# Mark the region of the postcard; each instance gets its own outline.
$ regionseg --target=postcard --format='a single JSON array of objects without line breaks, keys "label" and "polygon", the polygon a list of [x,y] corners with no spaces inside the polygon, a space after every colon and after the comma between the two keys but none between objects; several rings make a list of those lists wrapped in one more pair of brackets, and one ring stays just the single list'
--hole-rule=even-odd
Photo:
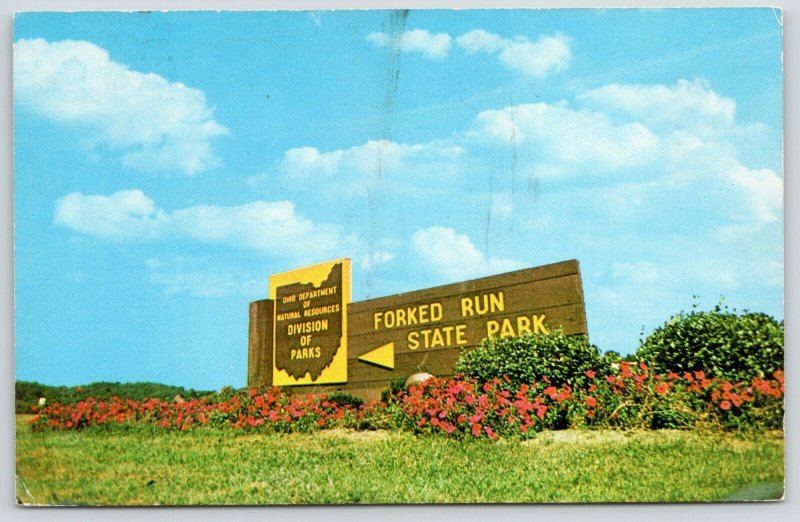
[{"label": "postcard", "polygon": [[781,500],[784,493],[784,324],[783,13],[775,8],[529,9],[262,11],[20,12],[13,19],[15,373],[16,385],[16,500],[22,505],[508,504]]}]

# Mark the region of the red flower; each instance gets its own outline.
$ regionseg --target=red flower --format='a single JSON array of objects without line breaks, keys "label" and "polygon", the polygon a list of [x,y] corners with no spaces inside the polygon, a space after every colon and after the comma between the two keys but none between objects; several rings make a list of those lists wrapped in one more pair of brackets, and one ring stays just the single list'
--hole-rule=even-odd
[{"label": "red flower", "polygon": [[731,408],[731,404],[729,401],[725,400],[723,400],[719,405],[722,410],[727,411]]},{"label": "red flower", "polygon": [[485,426],[484,429],[487,435],[490,440],[494,440],[497,439],[497,436],[489,426]]},{"label": "red flower", "polygon": [[480,436],[482,426],[478,423],[474,423],[471,427],[472,436],[476,438]]},{"label": "red flower", "polygon": [[596,399],[593,397],[586,397],[585,401],[588,407],[593,408],[596,406]]},{"label": "red flower", "polygon": [[661,383],[655,386],[655,390],[657,394],[661,395],[665,394],[668,390],[669,388],[669,384],[667,383]]},{"label": "red flower", "polygon": [[593,379],[594,378],[596,374],[595,371],[594,371],[590,369],[585,372],[585,374],[589,379]]}]

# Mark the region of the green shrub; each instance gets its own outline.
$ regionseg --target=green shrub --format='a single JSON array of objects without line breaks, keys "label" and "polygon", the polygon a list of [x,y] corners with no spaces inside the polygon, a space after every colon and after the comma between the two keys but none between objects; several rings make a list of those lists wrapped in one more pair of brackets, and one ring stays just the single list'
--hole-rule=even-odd
[{"label": "green shrub", "polygon": [[384,403],[388,403],[393,402],[398,393],[405,390],[405,385],[406,377],[399,377],[391,380],[388,386],[381,391],[380,401]]},{"label": "green shrub", "polygon": [[711,312],[680,313],[658,328],[644,340],[636,354],[638,358],[653,365],[656,371],[663,373],[671,371],[681,373],[702,370],[711,377],[720,377],[735,381],[747,381],[755,377],[764,377],[783,367],[784,353],[784,324],[763,313],[746,313],[738,315],[718,306]]},{"label": "green shrub", "polygon": [[586,336],[580,335],[567,336],[560,329],[543,335],[525,334],[519,337],[485,339],[479,347],[460,356],[454,371],[486,383],[495,378],[504,380],[512,387],[537,382],[546,377],[549,383],[558,386],[565,384],[574,387],[582,386],[587,380],[586,372],[592,370],[597,373],[605,373],[603,361],[596,347],[589,344]]},{"label": "green shrub", "polygon": [[327,395],[327,401],[340,406],[350,406],[357,409],[364,404],[364,400],[359,397],[343,391],[337,391]]}]

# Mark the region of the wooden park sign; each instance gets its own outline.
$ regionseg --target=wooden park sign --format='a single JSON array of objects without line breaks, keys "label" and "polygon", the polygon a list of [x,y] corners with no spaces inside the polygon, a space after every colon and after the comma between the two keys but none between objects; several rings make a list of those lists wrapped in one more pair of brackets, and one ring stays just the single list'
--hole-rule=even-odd
[{"label": "wooden park sign", "polygon": [[339,260],[270,277],[270,299],[251,303],[248,369],[248,387],[303,385],[288,391],[324,391],[341,390],[366,398],[376,398],[392,380],[420,372],[441,376],[451,375],[460,352],[477,347],[484,338],[546,333],[561,326],[567,334],[587,334],[583,295],[578,262],[574,260],[349,304],[349,260]]}]

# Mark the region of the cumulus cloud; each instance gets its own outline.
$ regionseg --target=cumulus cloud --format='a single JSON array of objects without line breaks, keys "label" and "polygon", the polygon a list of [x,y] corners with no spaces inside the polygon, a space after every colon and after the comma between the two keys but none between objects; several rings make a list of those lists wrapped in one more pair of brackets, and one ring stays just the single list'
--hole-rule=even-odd
[{"label": "cumulus cloud", "polygon": [[438,141],[416,144],[403,144],[385,140],[371,140],[363,144],[346,149],[323,152],[314,147],[293,148],[286,151],[278,166],[279,171],[297,181],[333,182],[337,184],[337,193],[358,192],[367,183],[379,181],[388,184],[400,192],[407,190],[419,190],[423,185],[436,182],[438,178],[446,177],[459,170],[459,161],[465,152],[463,148],[446,141]]},{"label": "cumulus cloud", "polygon": [[107,195],[86,195],[76,191],[57,200],[54,220],[57,225],[82,233],[117,240],[182,238],[210,244],[223,244],[260,251],[272,255],[305,258],[329,255],[348,250],[354,239],[341,233],[337,225],[317,224],[297,213],[293,204],[288,201],[257,201],[237,206],[200,205],[171,211],[162,210],[140,190],[126,190]]},{"label": "cumulus cloud", "polygon": [[639,122],[616,123],[604,113],[572,108],[565,101],[553,104],[537,103],[511,106],[498,110],[490,110],[479,113],[475,121],[476,130],[471,135],[480,139],[486,139],[502,143],[513,143],[525,146],[527,151],[535,150],[535,161],[539,163],[559,164],[566,167],[585,166],[620,169],[640,166],[653,162],[660,153],[660,141],[658,135]]},{"label": "cumulus cloud", "polygon": [[20,39],[14,45],[14,93],[16,102],[42,117],[87,133],[85,139],[94,146],[107,148],[119,153],[124,166],[144,171],[178,171],[188,174],[195,174],[220,164],[212,149],[211,140],[229,131],[214,119],[214,109],[208,106],[203,92],[178,82],[171,82],[157,74],[134,71],[111,58],[106,50],[89,42],[68,40],[52,43],[42,39]]},{"label": "cumulus cloud", "polygon": [[768,169],[752,170],[736,163],[727,173],[728,179],[740,190],[747,202],[747,206],[755,219],[761,223],[770,223],[782,220],[783,196],[783,180],[772,171]]},{"label": "cumulus cloud", "polygon": [[413,234],[411,246],[414,252],[429,269],[451,280],[455,280],[504,272],[521,268],[525,265],[521,262],[511,259],[488,257],[474,246],[467,235],[457,234],[454,229],[440,226],[435,226],[418,230]]},{"label": "cumulus cloud", "polygon": [[553,36],[541,36],[534,43],[522,35],[511,39],[480,29],[475,29],[456,38],[456,43],[470,54],[474,54],[480,52],[492,55],[496,54],[500,63],[509,68],[524,75],[536,78],[542,78],[554,73],[562,71],[568,67],[572,57],[569,37],[561,34]]},{"label": "cumulus cloud", "polygon": [[162,210],[157,208],[154,202],[139,190],[122,190],[108,196],[100,195],[85,195],[79,192],[71,193],[58,199],[56,203],[54,220],[56,224],[86,234],[115,239],[144,238],[152,238],[164,235],[170,217]]},{"label": "cumulus cloud", "polygon": [[366,36],[366,41],[378,47],[389,47],[400,50],[405,53],[419,53],[429,60],[441,60],[448,57],[451,46],[451,36],[446,33],[441,33],[435,34],[423,29],[414,29],[393,35],[382,32],[375,32],[371,33]]},{"label": "cumulus cloud", "polygon": [[662,127],[667,126],[671,127],[712,129],[717,128],[728,129],[734,124],[735,114],[735,101],[720,95],[712,90],[708,82],[700,78],[691,80],[681,79],[672,85],[653,84],[649,85],[635,84],[611,84],[580,94],[577,99],[587,105],[603,111],[612,111],[652,126]]}]

